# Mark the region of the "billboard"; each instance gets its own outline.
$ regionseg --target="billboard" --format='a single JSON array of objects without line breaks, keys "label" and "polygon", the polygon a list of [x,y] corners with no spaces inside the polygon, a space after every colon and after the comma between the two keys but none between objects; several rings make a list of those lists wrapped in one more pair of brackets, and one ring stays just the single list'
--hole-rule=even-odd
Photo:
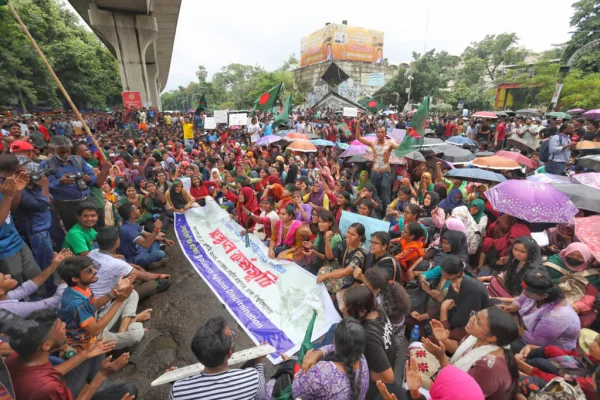
[{"label": "billboard", "polygon": [[373,63],[383,63],[384,32],[380,31],[340,24],[329,24],[323,28],[301,39],[300,66],[306,66],[324,61],[335,60],[358,61]]},{"label": "billboard", "polygon": [[361,76],[361,85],[366,86],[384,86],[385,82],[385,76],[383,72],[379,72],[377,73],[362,73]]},{"label": "billboard", "polygon": [[133,107],[137,109],[141,109],[142,107],[142,102],[140,94],[140,92],[128,92],[124,91],[123,93],[122,91],[122,96],[124,104],[124,107],[128,109],[132,107]]}]

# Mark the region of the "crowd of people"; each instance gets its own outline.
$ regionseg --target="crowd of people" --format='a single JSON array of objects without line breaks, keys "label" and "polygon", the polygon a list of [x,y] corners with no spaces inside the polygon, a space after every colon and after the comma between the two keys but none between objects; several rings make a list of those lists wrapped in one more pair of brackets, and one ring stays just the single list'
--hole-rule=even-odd
[{"label": "crowd of people", "polygon": [[[299,369],[284,363],[273,378],[265,377],[261,359],[235,370],[227,366],[235,345],[235,329],[218,316],[201,325],[191,342],[192,351],[206,368],[202,374],[174,383],[169,398],[273,399],[282,391],[282,378],[288,377],[292,399],[443,399],[452,398],[505,400],[524,399],[556,381],[564,390],[597,400],[596,361],[600,355],[598,261],[589,246],[577,239],[573,224],[535,224],[496,211],[485,194],[493,183],[446,178],[448,165],[431,152],[423,152],[428,162],[405,160],[399,166],[389,161],[400,144],[387,135],[393,129],[413,130],[410,117],[380,115],[346,118],[327,110],[302,110],[292,113],[288,126],[273,127],[271,114],[254,112],[245,127],[220,124],[216,130],[204,130],[206,113],[167,113],[135,109],[84,114],[98,147],[70,114],[41,118],[0,118],[3,149],[0,166],[0,308],[18,316],[20,327],[7,332],[0,347],[13,383],[4,384],[15,399],[129,399],[138,394],[134,384],[106,384],[106,377],[127,365],[130,349],[144,338],[144,322],[151,318],[152,310],[137,309],[139,300],[170,289],[171,275],[155,271],[168,268],[166,248],[175,245],[167,234],[175,215],[215,200],[245,231],[266,243],[269,258],[293,261],[314,275],[316,283],[324,284],[342,319],[305,357]],[[597,122],[502,117],[495,120],[431,116],[424,127],[442,140],[464,135],[478,144],[472,151],[513,150],[509,138],[518,138],[537,150],[547,139],[550,158],[542,162],[536,151],[524,152],[537,166],[504,172],[506,179],[523,179],[530,174],[574,175],[588,171],[578,164],[578,141],[600,141]],[[373,159],[357,163],[346,163],[338,146],[319,146],[316,152],[291,152],[285,140],[258,146],[252,138],[274,135],[282,130],[316,136],[334,143],[358,143],[369,148]],[[368,234],[364,223],[352,222],[344,233],[338,229],[344,212],[389,222],[390,229]],[[549,243],[540,246],[531,233],[547,230]],[[578,216],[590,216],[591,211],[581,209]]]}]

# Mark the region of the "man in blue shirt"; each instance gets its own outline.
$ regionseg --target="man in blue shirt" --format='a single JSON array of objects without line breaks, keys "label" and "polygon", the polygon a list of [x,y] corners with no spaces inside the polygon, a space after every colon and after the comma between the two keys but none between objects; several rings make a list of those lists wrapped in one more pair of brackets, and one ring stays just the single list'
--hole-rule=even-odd
[{"label": "man in blue shirt", "polygon": [[559,128],[558,133],[550,137],[549,141],[549,158],[545,166],[546,172],[551,174],[558,175],[562,175],[571,155],[571,149],[575,148],[577,142],[571,142],[570,137],[575,129],[571,123],[563,123]]},{"label": "man in blue shirt", "polygon": [[[81,157],[71,155],[72,149],[72,142],[65,136],[54,136],[49,143],[55,155],[40,164],[40,168],[50,167],[56,172],[52,175],[48,176],[50,192],[53,197],[55,209],[62,220],[64,226],[67,231],[77,223],[77,206],[88,199],[90,192],[90,188],[96,183],[97,179],[92,169]],[[78,179],[77,174],[83,175]]]},{"label": "man in blue shirt", "polygon": [[163,225],[161,220],[157,219],[154,223],[154,227],[152,233],[145,232],[142,228],[136,221],[141,215],[137,206],[131,203],[125,203],[119,207],[118,211],[124,222],[120,231],[120,242],[119,253],[125,256],[126,261],[140,266],[145,269],[161,267],[167,264],[168,260],[164,252],[161,248],[161,241],[170,246],[173,246],[173,241],[166,238],[164,233],[159,231]]},{"label": "man in blue shirt", "polygon": [[15,156],[8,154],[2,154],[0,157],[0,181],[2,185],[0,188],[0,273],[8,274],[20,284],[28,280],[32,279],[42,271],[36,262],[29,248],[18,233],[13,219],[10,212],[14,200],[21,196],[21,193],[29,181],[27,173],[18,173],[18,161]]}]

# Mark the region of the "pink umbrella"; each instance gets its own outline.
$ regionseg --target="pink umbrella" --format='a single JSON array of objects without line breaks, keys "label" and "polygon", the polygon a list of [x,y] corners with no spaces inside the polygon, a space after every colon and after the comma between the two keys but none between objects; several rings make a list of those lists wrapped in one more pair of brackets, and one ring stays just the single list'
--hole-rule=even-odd
[{"label": "pink umbrella", "polygon": [[572,109],[567,111],[567,114],[576,115],[581,114],[585,112],[585,109],[579,108],[575,108],[577,109]]},{"label": "pink umbrella", "polygon": [[600,189],[600,173],[596,172],[593,172],[589,173],[585,173],[574,175],[571,177],[576,180],[581,184],[596,188],[596,189]]},{"label": "pink umbrella", "polygon": [[590,110],[582,114],[582,118],[583,117],[587,119],[597,120],[600,119],[600,109],[593,109],[595,110]]},{"label": "pink umbrella", "polygon": [[511,159],[518,162],[520,164],[527,166],[527,167],[535,169],[535,163],[530,158],[526,157],[521,154],[517,152],[513,152],[509,151],[500,150],[495,153],[496,156],[498,156],[506,158]]},{"label": "pink umbrella", "polygon": [[362,155],[366,153],[368,148],[367,146],[362,144],[360,145],[352,145],[351,143],[350,147],[340,154],[339,157],[342,158],[349,157],[357,155]]},{"label": "pink umbrella", "polygon": [[[350,145],[353,146],[362,146],[366,147],[367,146],[358,140],[353,140],[355,141],[350,142]],[[367,140],[369,140],[368,138]]]},{"label": "pink umbrella", "polygon": [[575,218],[575,235],[580,241],[588,246],[596,260],[600,260],[600,235],[598,235],[598,226],[600,226],[600,214],[588,217],[580,218]]},{"label": "pink umbrella", "polygon": [[476,117],[483,118],[496,119],[498,118],[497,114],[495,112],[479,111],[481,112],[477,112],[471,115],[471,117]]}]

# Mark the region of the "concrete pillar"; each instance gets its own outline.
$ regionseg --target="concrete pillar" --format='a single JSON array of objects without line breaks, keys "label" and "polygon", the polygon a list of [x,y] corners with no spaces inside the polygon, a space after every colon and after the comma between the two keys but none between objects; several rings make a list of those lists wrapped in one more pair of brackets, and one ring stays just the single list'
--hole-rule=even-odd
[{"label": "concrete pillar", "polygon": [[158,73],[158,65],[154,64],[156,69],[149,73],[146,63],[146,50],[155,51],[148,47],[153,46],[158,34],[158,29],[155,17],[144,15],[127,14],[97,9],[95,5],[90,5],[89,11],[90,25],[96,33],[111,45],[119,63],[120,74],[123,87],[123,91],[139,91],[143,103],[152,103],[156,108],[157,104],[153,94],[156,90],[156,77]]},{"label": "concrete pillar", "polygon": [[158,79],[159,70],[157,64],[146,64],[146,68],[149,79],[149,90],[152,106],[160,110],[160,93]]}]

